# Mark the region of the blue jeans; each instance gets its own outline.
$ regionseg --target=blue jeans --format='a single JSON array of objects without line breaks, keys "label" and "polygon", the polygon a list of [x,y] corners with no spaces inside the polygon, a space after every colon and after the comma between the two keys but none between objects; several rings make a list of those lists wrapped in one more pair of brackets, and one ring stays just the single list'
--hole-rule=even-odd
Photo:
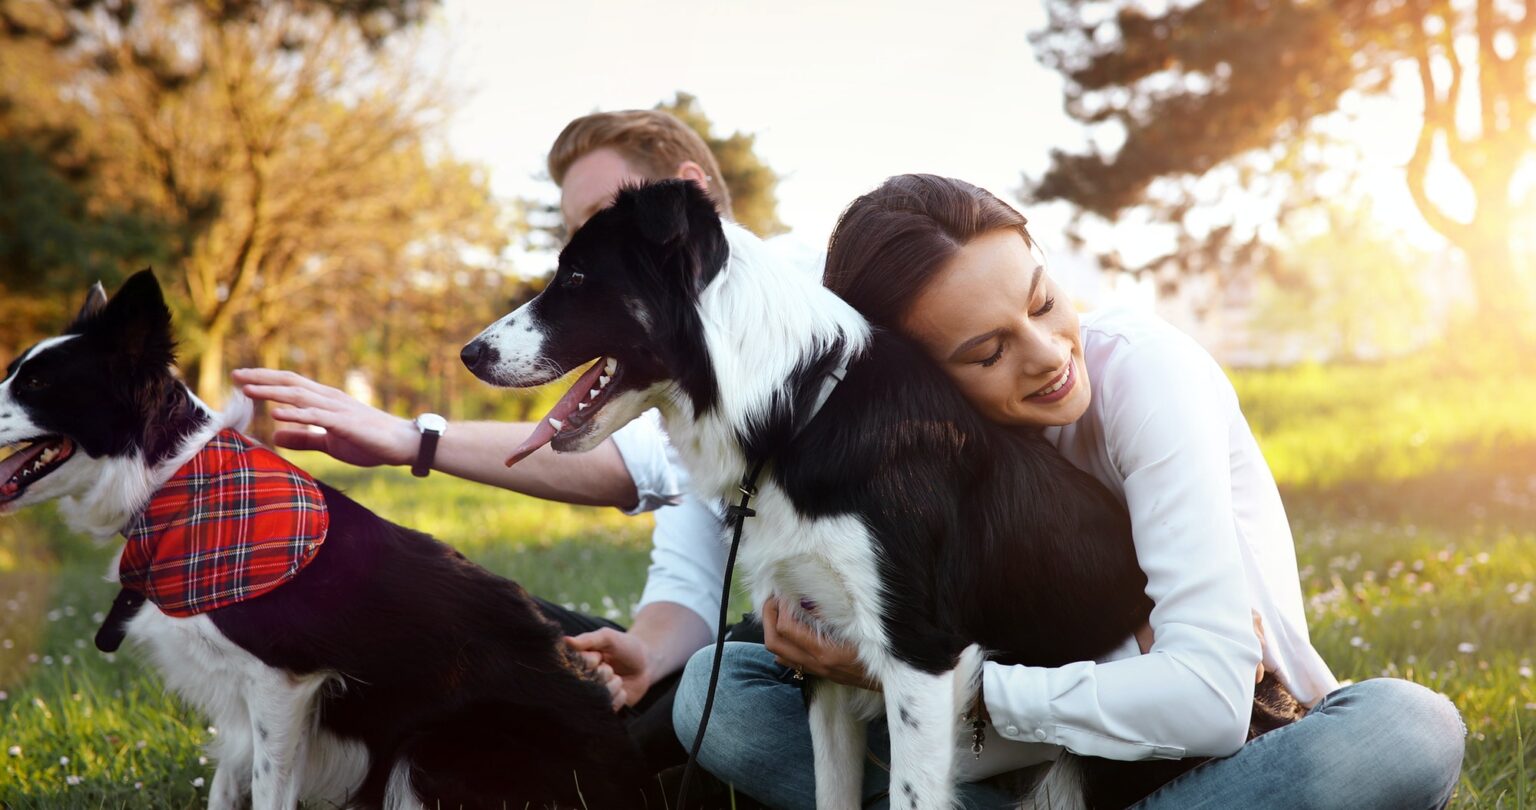
[{"label": "blue jeans", "polygon": [[[1176,779],[1136,806],[1143,809],[1192,808],[1260,810],[1264,808],[1335,808],[1397,810],[1446,807],[1458,781],[1466,732],[1456,708],[1446,698],[1409,681],[1381,678],[1342,687],[1324,698],[1300,721],[1251,741],[1232,756],[1211,760]],[[813,756],[807,716],[798,686],[761,644],[726,643],[717,697],[699,764],[739,790],[774,808],[814,808]],[[685,748],[691,745],[705,698],[713,646],[694,654],[683,673],[674,706],[674,725]],[[865,807],[886,808],[888,737],[883,719],[870,722],[864,782]],[[959,795],[965,808],[1013,807],[1018,799],[990,781],[960,785]]]}]

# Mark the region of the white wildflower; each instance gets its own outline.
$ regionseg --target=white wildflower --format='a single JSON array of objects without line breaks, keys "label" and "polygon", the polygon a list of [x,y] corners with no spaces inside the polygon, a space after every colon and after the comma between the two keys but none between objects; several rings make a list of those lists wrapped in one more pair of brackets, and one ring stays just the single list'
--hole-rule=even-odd
[{"label": "white wildflower", "polygon": [[198,777],[192,780],[192,786],[196,788],[201,788],[205,785],[205,781],[203,777]]},{"label": "white wildflower", "polygon": [[9,747],[7,752],[10,757],[20,757],[23,751],[19,745],[13,745]]},{"label": "white wildflower", "polygon": [[1465,654],[1471,654],[1477,650],[1477,646],[1470,642],[1461,642],[1457,648],[1458,652]]}]

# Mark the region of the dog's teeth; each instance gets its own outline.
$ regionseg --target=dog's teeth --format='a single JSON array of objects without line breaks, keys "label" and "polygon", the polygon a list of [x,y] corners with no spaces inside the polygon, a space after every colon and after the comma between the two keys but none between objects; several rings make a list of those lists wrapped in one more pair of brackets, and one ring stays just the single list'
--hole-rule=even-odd
[{"label": "dog's teeth", "polygon": [[586,409],[588,407],[588,403],[584,402],[580,402],[577,407],[578,411]]},{"label": "dog's teeth", "polygon": [[597,389],[593,389],[589,391],[588,399],[595,399],[599,395],[600,391]]},{"label": "dog's teeth", "polygon": [[599,388],[605,387],[610,381],[611,377],[605,375],[601,375],[598,382]]},{"label": "dog's teeth", "polygon": [[548,423],[558,431],[562,428],[564,423],[560,420],[553,417],[548,418]]},{"label": "dog's teeth", "polygon": [[617,367],[617,364],[616,360],[612,358],[607,358],[605,365],[605,373],[610,376],[613,374]]}]

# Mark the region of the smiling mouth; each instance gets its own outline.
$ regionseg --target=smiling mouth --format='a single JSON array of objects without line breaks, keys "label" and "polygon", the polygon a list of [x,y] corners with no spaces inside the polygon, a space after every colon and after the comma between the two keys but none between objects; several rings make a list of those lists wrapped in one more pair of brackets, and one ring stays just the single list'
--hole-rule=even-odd
[{"label": "smiling mouth", "polygon": [[73,455],[74,443],[66,438],[58,436],[46,436],[25,441],[0,463],[0,500],[0,505],[20,498],[28,487],[55,471]]},{"label": "smiling mouth", "polygon": [[617,381],[622,378],[623,371],[616,360],[610,357],[599,357],[536,426],[531,434],[513,453],[505,463],[509,467],[525,458],[544,445],[553,442],[557,450],[561,450],[573,439],[585,432],[595,414],[610,400],[618,388]]},{"label": "smiling mouth", "polygon": [[1044,400],[1049,401],[1059,397],[1073,382],[1075,362],[1069,356],[1069,361],[1062,373],[1044,387],[1025,398],[1032,400]]}]

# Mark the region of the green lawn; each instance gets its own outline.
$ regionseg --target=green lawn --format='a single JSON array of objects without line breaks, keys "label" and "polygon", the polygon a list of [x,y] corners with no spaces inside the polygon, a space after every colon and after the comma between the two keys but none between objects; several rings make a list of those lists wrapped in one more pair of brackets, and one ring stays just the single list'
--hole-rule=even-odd
[{"label": "green lawn", "polygon": [[[1360,679],[1388,674],[1424,683],[1451,696],[1466,717],[1471,737],[1457,808],[1516,808],[1531,802],[1536,696],[1532,675],[1536,617],[1536,418],[1536,373],[1483,373],[1441,358],[1422,358],[1371,367],[1311,368],[1237,374],[1238,389],[1283,488],[1296,535],[1315,641],[1341,678]],[[72,536],[42,511],[0,522],[0,804],[13,808],[201,807],[213,769],[199,748],[217,732],[162,691],[156,678],[130,656],[97,653],[90,640],[115,591],[101,580],[112,550]],[[548,598],[625,621],[643,584],[650,520],[545,503],[437,476],[420,482],[401,471],[358,471],[304,455],[302,463],[390,519],[435,533],[494,571],[510,575]]]}]

